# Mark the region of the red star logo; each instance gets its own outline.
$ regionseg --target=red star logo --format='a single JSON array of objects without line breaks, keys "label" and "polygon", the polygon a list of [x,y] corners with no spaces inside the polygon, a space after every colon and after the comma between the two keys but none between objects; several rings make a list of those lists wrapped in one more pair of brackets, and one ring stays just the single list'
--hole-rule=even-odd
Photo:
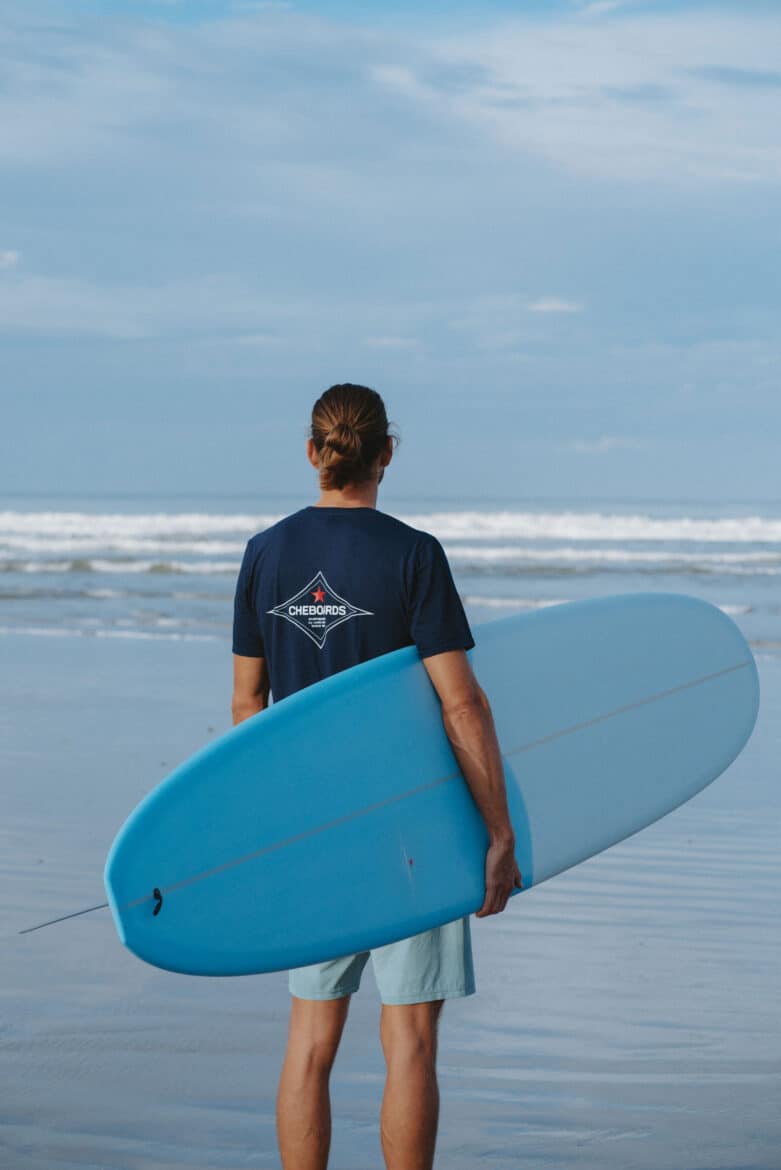
[{"label": "red star logo", "polygon": [[312,595],[317,603],[322,603],[324,600],[326,595],[322,588],[318,586],[317,590],[312,591]]}]

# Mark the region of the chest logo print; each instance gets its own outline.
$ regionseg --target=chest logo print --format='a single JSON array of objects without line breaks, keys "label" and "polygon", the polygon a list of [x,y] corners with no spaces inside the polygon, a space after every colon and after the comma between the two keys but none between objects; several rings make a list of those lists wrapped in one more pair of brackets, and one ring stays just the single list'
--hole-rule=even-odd
[{"label": "chest logo print", "polygon": [[374,616],[372,612],[352,605],[334,591],[329,585],[322,571],[318,572],[309,583],[294,596],[267,612],[285,619],[301,630],[322,650],[325,645],[329,632],[338,625],[358,616]]}]

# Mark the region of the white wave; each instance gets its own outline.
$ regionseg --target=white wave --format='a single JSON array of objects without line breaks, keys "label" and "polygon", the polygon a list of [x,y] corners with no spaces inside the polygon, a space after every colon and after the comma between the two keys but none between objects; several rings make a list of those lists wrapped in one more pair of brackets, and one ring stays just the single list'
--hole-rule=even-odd
[{"label": "white wave", "polygon": [[207,539],[196,541],[190,539],[147,537],[105,538],[101,536],[77,534],[68,537],[4,535],[0,532],[0,553],[12,556],[18,552],[48,555],[55,554],[69,554],[75,557],[88,556],[96,552],[107,554],[136,555],[170,554],[187,555],[234,555],[241,558],[247,541],[222,541]]},{"label": "white wave", "polygon": [[[661,563],[691,563],[736,564],[745,563],[781,565],[781,551],[755,550],[708,552],[686,552],[678,549],[656,550],[569,546],[561,547],[523,547],[486,545],[466,545],[445,540],[444,545],[450,558],[457,562],[466,560],[552,562],[557,561]],[[35,554],[49,558],[53,555],[64,554],[76,559],[87,559],[95,555],[149,558],[156,555],[167,559],[172,556],[213,557],[218,556],[234,556],[237,569],[245,547],[245,541],[214,541],[168,540],[137,538],[106,540],[79,538],[56,539],[48,537],[0,538],[0,557],[12,559],[20,553]]]},{"label": "white wave", "polygon": [[580,548],[571,546],[550,548],[517,548],[510,546],[475,545],[468,546],[446,543],[444,547],[449,559],[455,563],[465,563],[470,561],[536,563],[619,563],[739,565],[749,563],[759,565],[781,565],[781,553],[763,551],[723,552],[714,553],[700,552],[687,553],[676,550],[638,550],[603,548]]},{"label": "white wave", "polygon": [[[455,572],[490,571],[494,566],[500,571],[524,570],[567,571],[631,568],[653,567],[661,570],[689,572],[697,570],[713,573],[725,572],[735,575],[781,576],[781,555],[766,552],[718,553],[563,547],[559,548],[516,548],[505,546],[466,546],[445,544],[445,550]],[[159,575],[236,576],[240,561],[239,556],[230,560],[131,559],[127,558],[79,557],[58,559],[0,560],[0,572],[44,575],[89,573],[115,575],[155,574]]]},{"label": "white wave", "polygon": [[488,538],[498,539],[643,541],[685,541],[732,543],[781,543],[781,519],[757,516],[703,519],[686,517],[659,518],[641,514],[629,515],[602,513],[552,512],[497,512],[466,511],[422,514],[399,517],[409,524],[432,532],[441,540]]},{"label": "white wave", "polygon": [[148,640],[181,641],[211,641],[220,640],[217,635],[202,633],[187,633],[161,632],[148,630],[130,629],[120,630],[103,628],[95,630],[92,636],[103,638],[110,638]]},{"label": "white wave", "polygon": [[475,607],[515,611],[533,610],[566,603],[567,599],[527,599],[471,595],[467,595],[462,598],[465,605]]},{"label": "white wave", "polygon": [[8,626],[0,625],[0,635],[12,635],[21,634],[35,636],[64,637],[84,636],[87,632],[81,629],[60,627],[12,626]]},{"label": "white wave", "polygon": [[237,575],[240,561],[164,561],[142,560],[112,560],[93,558],[89,559],[44,560],[0,562],[0,572],[18,572],[28,574],[89,573],[122,574],[151,574]]},{"label": "white wave", "polygon": [[[781,543],[781,518],[756,515],[740,517],[656,517],[646,514],[616,514],[608,512],[473,510],[393,513],[414,527],[433,532],[440,540],[511,539],[523,540],[652,541],[740,543]],[[282,513],[91,513],[59,511],[0,511],[0,542],[11,537],[61,540],[70,539],[107,543],[128,540],[174,540],[198,542],[211,538],[232,536],[240,542],[280,520]]]},{"label": "white wave", "polygon": [[[571,598],[551,599],[528,599],[492,596],[485,596],[470,594],[463,597],[464,604],[476,608],[495,609],[513,611],[529,611],[567,603]],[[753,606],[746,604],[719,604],[718,608],[730,616],[743,616],[753,612]]]},{"label": "white wave", "polygon": [[79,537],[104,540],[126,538],[177,537],[195,539],[228,533],[241,534],[244,539],[276,523],[283,514],[149,513],[90,513],[59,511],[0,511],[0,540],[7,536],[32,534],[54,538]]},{"label": "white wave", "polygon": [[177,633],[158,632],[150,630],[126,629],[62,627],[56,626],[16,626],[0,625],[0,636],[23,635],[42,637],[69,638],[68,637],[110,638],[134,640],[183,641],[214,641],[219,639],[215,634]]},{"label": "white wave", "polygon": [[145,561],[124,562],[99,559],[94,559],[90,562],[94,572],[109,573],[139,572],[146,573],[212,575],[228,574],[235,575],[239,568],[239,560],[221,561]]}]

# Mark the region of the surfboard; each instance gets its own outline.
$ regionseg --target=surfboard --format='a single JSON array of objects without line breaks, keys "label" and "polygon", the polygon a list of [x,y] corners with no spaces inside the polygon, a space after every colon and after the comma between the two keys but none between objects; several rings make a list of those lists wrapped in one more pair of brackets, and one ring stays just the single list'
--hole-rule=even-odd
[{"label": "surfboard", "polygon": [[[133,810],[112,844],[104,872],[108,898],[120,939],[137,957],[167,970],[200,975],[241,975],[301,966],[382,945],[474,912],[483,903],[486,832],[443,729],[439,701],[414,647],[408,647],[330,677],[254,715],[180,765]],[[477,626],[470,659],[492,707],[502,754],[524,892],[645,827],[699,792],[733,761],[751,734],[758,713],[759,687],[755,661],[736,623],[708,602],[682,595],[646,592],[563,604]]]}]

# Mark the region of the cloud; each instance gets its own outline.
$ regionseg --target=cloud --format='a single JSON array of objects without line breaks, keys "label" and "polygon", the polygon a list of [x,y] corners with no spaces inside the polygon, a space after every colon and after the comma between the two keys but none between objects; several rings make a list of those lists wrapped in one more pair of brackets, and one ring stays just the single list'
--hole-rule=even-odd
[{"label": "cloud", "polygon": [[164,163],[164,148],[170,144],[174,155],[186,154],[186,138],[209,143],[217,161],[241,147],[256,154],[270,147],[279,159],[304,156],[303,139],[309,139],[311,158],[325,155],[323,132],[318,141],[317,128],[337,131],[344,120],[349,131],[361,122],[357,111],[350,115],[355,90],[365,89],[364,64],[372,42],[371,33],[308,18],[275,4],[200,25],[157,23],[117,19],[80,24],[77,18],[48,22],[31,9],[11,14],[5,39],[0,41],[0,61],[5,79],[0,97],[0,160],[28,165],[47,165],[95,158]]},{"label": "cloud", "polygon": [[416,338],[395,336],[366,337],[364,344],[371,348],[390,350],[409,350],[417,347],[419,343]]},{"label": "cloud", "polygon": [[[703,307],[688,299],[699,271],[712,271],[720,256],[703,266],[704,237],[673,201],[631,192],[590,181],[647,177],[659,184],[676,183],[684,173],[711,193],[735,181],[770,177],[778,167],[780,135],[764,89],[748,85],[729,90],[695,73],[723,60],[732,69],[770,71],[781,22],[709,13],[585,21],[579,13],[504,21],[487,8],[470,37],[455,35],[456,21],[428,21],[412,35],[402,25],[337,23],[275,8],[236,18],[180,25],[113,17],[98,23],[65,14],[45,21],[39,1],[10,10],[0,58],[7,79],[0,93],[0,146],[12,214],[38,232],[49,272],[29,273],[30,259],[0,282],[0,306],[6,333],[136,338],[221,337],[252,361],[263,347],[300,345],[308,354],[343,345],[360,355],[414,351],[418,365],[448,360],[455,376],[466,370],[464,355],[485,362],[534,365],[542,385],[561,356],[550,339],[562,324],[602,361],[592,329],[633,340],[689,327],[713,332],[712,301],[732,296],[741,313],[723,308],[719,321],[750,332],[748,296],[767,299],[772,280],[761,274],[756,294],[705,288]],[[738,199],[724,236],[735,250],[734,268],[755,265],[761,220],[743,215]],[[25,243],[10,219],[6,242]],[[680,256],[697,252],[686,272]],[[573,294],[538,296],[540,288]],[[600,314],[585,312],[599,296]]]},{"label": "cloud", "polygon": [[[131,176],[156,164],[162,173],[186,156],[192,183],[216,185],[226,166],[234,171],[236,195],[253,187],[257,203],[296,207],[301,197],[274,199],[280,187],[319,188],[323,198],[364,206],[368,196],[381,198],[382,182],[372,183],[368,163],[390,168],[418,163],[421,175],[453,145],[474,153],[476,134],[503,155],[520,155],[531,167],[543,161],[565,172],[670,184],[781,180],[781,121],[775,117],[771,91],[781,83],[771,47],[781,43],[781,14],[762,16],[723,11],[604,13],[604,20],[587,19],[593,4],[563,16],[553,5],[547,18],[505,20],[486,10],[481,25],[462,37],[443,22],[408,32],[333,21],[278,4],[264,4],[202,24],[170,25],[124,20],[120,38],[114,25],[36,19],[34,4],[10,13],[0,56],[5,81],[0,100],[0,160],[38,168],[118,160]],[[205,158],[214,159],[213,174],[206,175]],[[186,147],[198,142],[199,160]]]},{"label": "cloud", "polygon": [[[669,185],[781,180],[781,119],[777,119],[771,93],[781,72],[771,67],[781,52],[781,12],[741,14],[730,11],[659,13],[638,10],[629,21],[620,13],[595,22],[581,9],[570,17],[538,21],[512,20],[475,30],[467,37],[440,38],[425,45],[430,60],[409,58],[372,69],[372,79],[443,119],[462,121],[506,149],[539,158],[570,173],[646,181]],[[451,67],[448,84],[440,84],[430,59]]]},{"label": "cloud", "polygon": [[613,13],[619,10],[624,10],[637,6],[637,0],[591,0],[591,2],[584,3],[581,7],[581,12],[586,15],[590,16],[594,15],[599,16]]},{"label": "cloud", "polygon": [[741,88],[758,89],[781,89],[781,70],[773,71],[759,69],[739,68],[721,65],[707,65],[688,70],[691,76],[719,84]]},{"label": "cloud", "polygon": [[274,347],[285,344],[285,340],[276,334],[272,333],[255,332],[255,333],[240,334],[234,337],[228,336],[222,339],[227,342],[236,344],[241,346],[262,348],[267,347]]},{"label": "cloud", "polygon": [[606,97],[612,101],[644,105],[665,102],[671,102],[676,100],[676,93],[674,87],[647,82],[641,84],[633,85],[605,86],[602,91]]},{"label": "cloud", "polygon": [[20,259],[20,252],[13,250],[0,250],[0,270],[8,270],[16,267]]},{"label": "cloud", "polygon": [[566,444],[566,448],[580,454],[597,456],[606,455],[615,450],[634,449],[641,446],[639,441],[629,436],[603,435],[594,440],[582,439],[575,439]]},{"label": "cloud", "polygon": [[230,10],[240,15],[253,15],[272,10],[277,11],[290,11],[294,7],[293,3],[286,0],[232,0],[230,6]]},{"label": "cloud", "polygon": [[538,313],[577,313],[583,311],[584,306],[580,303],[568,301],[552,297],[544,297],[528,304],[527,307],[528,311]]},{"label": "cloud", "polygon": [[[284,350],[294,337],[297,352],[315,354],[323,349],[324,339],[341,350],[362,346],[387,352],[422,349],[419,339],[407,332],[414,325],[452,310],[452,302],[439,306],[406,297],[402,304],[355,297],[325,298],[303,290],[283,296],[238,275],[194,275],[158,283],[105,283],[79,278],[31,274],[0,282],[0,334],[99,338],[127,341],[162,339],[211,344],[216,342],[250,352]],[[398,333],[380,333],[383,324],[398,328]]]},{"label": "cloud", "polygon": [[271,337],[252,328],[261,320],[283,322],[286,316],[295,318],[296,307],[262,295],[236,278],[211,276],[172,280],[162,285],[107,285],[79,278],[56,277],[32,274],[0,285],[0,330],[49,336],[103,337],[124,340],[178,336],[226,334],[239,344],[268,344]]}]

